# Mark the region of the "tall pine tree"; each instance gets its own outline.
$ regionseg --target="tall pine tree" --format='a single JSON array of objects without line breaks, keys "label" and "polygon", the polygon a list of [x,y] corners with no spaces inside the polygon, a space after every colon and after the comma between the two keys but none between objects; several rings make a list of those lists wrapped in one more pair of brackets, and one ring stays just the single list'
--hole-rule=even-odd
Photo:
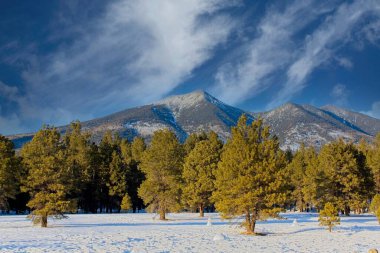
[{"label": "tall pine tree", "polygon": [[368,164],[370,167],[374,176],[375,186],[375,192],[376,194],[380,194],[380,133],[378,133],[375,140],[373,144],[370,148],[367,155],[368,159]]},{"label": "tall pine tree", "polygon": [[314,177],[310,177],[309,168],[311,167],[317,156],[313,148],[307,148],[302,144],[295,154],[292,160],[288,165],[288,167],[292,190],[292,198],[295,203],[297,208],[302,212],[308,207],[311,202],[311,194],[312,189],[310,189],[313,184],[309,181]]},{"label": "tall pine tree", "polygon": [[20,181],[22,174],[22,172],[19,159],[15,155],[14,146],[12,141],[1,135],[0,136],[0,210],[4,210],[9,211],[10,207],[8,202],[12,199],[15,199],[16,195],[19,193]]},{"label": "tall pine tree", "polygon": [[333,203],[336,207],[347,215],[349,215],[351,209],[356,210],[361,209],[366,207],[368,201],[371,197],[373,193],[373,189],[374,185],[373,181],[373,177],[370,170],[366,164],[366,160],[364,154],[357,149],[352,143],[346,143],[340,139],[340,140],[327,144],[322,148],[318,157],[319,163],[319,167],[323,172],[325,178],[318,187],[318,194],[323,197],[324,201]]},{"label": "tall pine tree", "polygon": [[160,215],[160,220],[165,220],[166,218],[165,214],[170,211],[176,211],[180,209],[181,179],[183,160],[183,149],[174,133],[167,129],[157,131],[154,133],[151,144],[146,150],[143,155],[141,163],[141,170],[145,173],[146,179],[141,185],[138,192],[140,196],[151,211],[157,211]]},{"label": "tall pine tree", "polygon": [[30,192],[31,198],[27,205],[32,209],[32,218],[34,222],[39,224],[43,227],[47,226],[48,217],[52,216],[56,218],[64,218],[64,212],[75,211],[75,206],[72,200],[68,199],[68,194],[72,188],[70,175],[65,165],[65,156],[63,146],[60,140],[60,133],[54,128],[45,127],[37,132],[29,143],[25,144],[21,151],[24,166],[28,168],[28,174],[22,190]]},{"label": "tall pine tree", "polygon": [[196,143],[195,147],[193,148],[185,159],[183,174],[184,185],[182,198],[186,205],[192,208],[198,208],[200,213],[200,217],[204,217],[204,208],[211,204],[211,195],[214,190],[215,178],[214,174],[218,164],[223,144],[218,138],[216,132],[212,132],[208,135],[208,139]]},{"label": "tall pine tree", "polygon": [[224,148],[221,156],[221,160],[216,171],[216,189],[213,194],[213,199],[215,202],[217,210],[225,217],[229,217],[245,215],[245,225],[247,233],[254,233],[256,222],[262,212],[269,213],[279,211],[280,205],[284,203],[286,199],[284,173],[285,175],[286,159],[285,154],[280,150],[277,138],[270,136],[269,128],[263,126],[262,120],[255,120],[251,125],[247,125],[247,118],[244,114],[239,120],[237,126],[232,128],[232,136],[227,142]]}]

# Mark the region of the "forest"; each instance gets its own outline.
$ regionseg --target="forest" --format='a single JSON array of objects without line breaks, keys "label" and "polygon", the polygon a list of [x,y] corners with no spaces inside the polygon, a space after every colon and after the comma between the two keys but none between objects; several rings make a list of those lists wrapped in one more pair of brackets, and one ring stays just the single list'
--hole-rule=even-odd
[{"label": "forest", "polygon": [[70,213],[100,213],[149,211],[158,213],[161,220],[165,220],[168,212],[197,211],[202,218],[205,212],[218,211],[225,219],[243,215],[247,233],[254,233],[256,221],[270,217],[279,217],[279,213],[284,210],[313,211],[331,212],[330,216],[373,211],[380,221],[380,134],[371,142],[362,140],[357,144],[340,139],[325,145],[319,150],[303,145],[295,152],[281,150],[277,136],[271,135],[269,128],[259,119],[248,124],[244,114],[236,126],[231,128],[231,137],[224,143],[215,132],[190,134],[184,143],[180,142],[174,133],[167,129],[156,131],[149,143],[139,137],[129,141],[107,131],[99,143],[92,142],[90,133],[82,130],[80,122],[73,122],[63,135],[55,127],[45,126],[35,134],[32,140],[16,151],[11,140],[0,135],[0,209],[2,213],[28,214],[34,223],[46,228],[49,217],[63,218]]}]

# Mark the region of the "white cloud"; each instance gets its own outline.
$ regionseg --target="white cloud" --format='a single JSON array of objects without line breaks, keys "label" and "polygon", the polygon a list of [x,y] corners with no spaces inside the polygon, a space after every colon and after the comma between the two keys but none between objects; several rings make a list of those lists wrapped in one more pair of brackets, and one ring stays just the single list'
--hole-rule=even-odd
[{"label": "white cloud", "polygon": [[361,112],[364,113],[372,117],[380,119],[380,101],[377,101],[373,103],[370,110],[368,111]]},{"label": "white cloud", "polygon": [[268,106],[269,107],[273,107],[282,103],[288,100],[300,91],[306,86],[306,81],[309,75],[319,66],[327,62],[333,57],[335,52],[344,44],[348,42],[352,31],[365,14],[375,13],[375,14],[380,16],[380,2],[368,0],[357,0],[350,4],[344,3],[340,5],[338,9],[323,22],[305,41],[303,48],[295,61],[289,66],[287,73],[287,81],[283,87]]},{"label": "white cloud", "polygon": [[345,57],[337,57],[335,58],[338,64],[343,67],[347,69],[352,69],[354,65],[352,61],[349,59]]},{"label": "white cloud", "polygon": [[143,1],[121,0],[111,4],[100,18],[80,28],[72,27],[79,31],[73,43],[63,44],[56,51],[45,57],[30,57],[29,67],[23,74],[25,81],[25,95],[19,103],[21,112],[25,117],[38,118],[47,123],[64,124],[76,118],[86,119],[157,99],[168,93],[192,75],[193,70],[211,57],[215,47],[225,41],[236,24],[222,9],[231,6],[231,2],[226,0],[215,0],[209,1],[197,0],[187,1],[183,0]]},{"label": "white cloud", "polygon": [[330,96],[336,101],[334,101],[336,105],[342,106],[346,106],[348,103],[349,91],[345,85],[341,84],[336,84],[333,88],[330,94]]},{"label": "white cloud", "polygon": [[[284,83],[267,107],[270,109],[287,101],[306,87],[308,77],[318,67],[336,62],[341,66],[349,69],[353,67],[353,63],[346,56],[336,57],[336,52],[345,44],[352,41],[351,35],[365,15],[373,14],[377,19],[380,15],[380,2],[375,0],[357,0],[350,3],[343,3],[339,5],[334,1],[292,1],[288,5],[270,8],[258,24],[256,36],[244,45],[245,50],[239,56],[239,61],[228,63],[220,67],[216,75],[216,82],[213,93],[231,103],[241,102],[258,95],[267,88],[279,83]],[[305,30],[310,31],[303,38],[298,36],[305,34]],[[373,26],[370,30],[373,34],[377,34]]]},{"label": "white cloud", "polygon": [[329,8],[312,8],[319,6],[315,1],[296,1],[292,5],[288,5],[284,10],[275,6],[269,10],[260,22],[257,28],[258,32],[257,36],[247,43],[246,48],[241,55],[237,56],[242,59],[236,63],[226,64],[220,68],[216,75],[217,82],[212,92],[228,102],[235,103],[258,94],[270,85],[268,81],[275,72],[282,70],[293,61],[297,50],[297,44],[293,42],[293,36],[321,14],[329,11]]},{"label": "white cloud", "polygon": [[16,99],[18,92],[18,88],[14,86],[10,86],[6,84],[1,81],[0,82],[0,97],[2,96],[10,100],[14,101]]}]

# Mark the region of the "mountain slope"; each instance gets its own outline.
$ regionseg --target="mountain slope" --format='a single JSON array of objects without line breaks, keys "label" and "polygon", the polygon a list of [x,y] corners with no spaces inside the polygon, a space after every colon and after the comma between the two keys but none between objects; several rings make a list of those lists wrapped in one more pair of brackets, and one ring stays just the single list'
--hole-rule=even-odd
[{"label": "mountain slope", "polygon": [[338,138],[342,138],[347,141],[352,141],[357,142],[362,138],[371,139],[376,132],[380,131],[380,125],[374,127],[372,132],[368,132],[362,129],[361,127],[369,118],[375,120],[377,124],[380,124],[380,120],[374,119],[362,114],[357,113],[357,121],[355,124],[342,118],[342,114],[336,114],[332,111],[328,111],[325,106],[323,110],[309,105],[300,105],[289,103],[271,111],[259,114],[263,119],[265,123],[271,126],[271,131],[279,137],[283,149],[289,148],[293,150],[297,149],[301,143],[305,143],[308,146],[314,146],[319,148],[326,143],[330,142]]},{"label": "mountain slope", "polygon": [[[259,116],[271,127],[271,131],[279,137],[282,149],[297,149],[301,143],[319,148],[324,144],[339,138],[356,142],[363,138],[370,140],[380,131],[380,120],[358,113],[332,106],[325,106],[321,108],[317,108],[310,105],[301,105],[289,103],[268,112],[258,113],[248,113],[242,110],[228,105],[220,101],[203,91],[197,91],[191,93],[169,97],[153,104],[129,109],[112,114],[108,116],[84,122],[82,124],[84,130],[91,132],[94,141],[98,142],[107,130],[118,133],[121,137],[131,139],[135,136],[139,135],[149,140],[155,130],[169,128],[174,131],[181,141],[185,140],[190,133],[214,130],[222,139],[226,140],[230,134],[230,128],[236,124],[240,116],[245,112],[249,117],[249,121]],[[18,148],[31,139],[33,134],[9,136]],[[62,133],[66,131],[67,125],[58,128]]]},{"label": "mountain slope", "polygon": [[361,131],[373,136],[374,136],[379,132],[380,126],[380,120],[371,117],[366,115],[348,110],[331,105],[321,107],[322,110],[329,113],[334,117],[334,115],[339,117],[343,122],[343,123],[351,125],[357,127],[359,131]]},{"label": "mountain slope", "polygon": [[[197,91],[185,95],[173,96],[157,102],[153,104],[129,109],[100,118],[84,122],[82,124],[83,129],[92,133],[94,141],[99,141],[104,133],[109,130],[120,135],[121,137],[130,139],[138,135],[150,139],[154,131],[164,128],[169,128],[174,131],[181,141],[185,140],[190,133],[197,132],[214,130],[223,140],[228,137],[231,126],[235,125],[240,116],[245,112],[239,109],[225,104],[204,91]],[[32,134],[20,135],[10,136],[18,148],[31,139]],[[66,132],[67,126],[57,128],[62,132]],[[253,121],[253,117],[249,115],[249,119]]]}]

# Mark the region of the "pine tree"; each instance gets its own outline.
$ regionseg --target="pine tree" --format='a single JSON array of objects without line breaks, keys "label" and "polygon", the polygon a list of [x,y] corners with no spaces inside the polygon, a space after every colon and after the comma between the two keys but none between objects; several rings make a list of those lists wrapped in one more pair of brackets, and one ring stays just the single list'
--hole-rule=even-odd
[{"label": "pine tree", "polygon": [[380,224],[380,194],[376,194],[372,200],[371,203],[370,207],[370,211],[372,211],[375,215],[377,218]]},{"label": "pine tree", "polygon": [[274,213],[279,211],[282,204],[285,203],[287,194],[286,191],[285,174],[286,158],[284,152],[280,151],[278,139],[270,136],[269,127],[264,127],[261,119],[254,121],[251,125],[247,125],[247,118],[244,114],[239,120],[237,126],[232,128],[232,135],[225,145],[221,156],[221,160],[215,173],[216,179],[215,183],[216,189],[213,194],[212,198],[215,202],[217,210],[222,213],[222,217],[229,217],[238,216],[244,214],[246,218],[245,225],[247,233],[255,233],[255,225],[260,213]]},{"label": "pine tree", "polygon": [[112,163],[113,155],[114,151],[118,151],[121,140],[117,135],[113,136],[111,132],[107,131],[103,136],[98,148],[99,152],[99,174],[98,191],[100,203],[100,209],[101,213],[105,206],[106,212],[112,212],[113,205],[113,201],[110,197],[109,192],[109,187],[108,187],[110,180],[110,164]]},{"label": "pine tree", "polygon": [[375,193],[380,194],[380,133],[378,133],[375,140],[373,145],[369,148],[367,157],[368,159],[368,164],[372,171],[374,177],[375,185]]},{"label": "pine tree", "polygon": [[324,199],[324,202],[331,202],[338,208],[343,211],[347,215],[349,215],[351,209],[361,209],[365,207],[373,192],[373,178],[370,169],[367,167],[364,154],[357,149],[352,143],[345,143],[342,139],[323,146],[318,158],[319,162],[319,166],[323,171],[325,175],[325,180],[324,184],[319,185],[319,190]]},{"label": "pine tree", "polygon": [[122,199],[120,207],[123,210],[130,210],[132,207],[132,203],[131,199],[128,194],[125,194],[123,198]]},{"label": "pine tree", "polygon": [[220,155],[223,144],[218,138],[217,133],[212,132],[208,135],[208,139],[196,143],[195,147],[193,148],[185,159],[183,174],[182,176],[184,181],[183,194],[182,199],[190,208],[198,208],[200,213],[200,217],[204,217],[204,208],[212,203],[210,199],[215,187],[214,186],[215,177],[214,174],[220,159]]},{"label": "pine tree", "polygon": [[338,215],[338,211],[331,202],[327,202],[324,207],[324,209],[320,211],[319,220],[321,226],[327,226],[330,233],[331,231],[332,233],[332,228],[335,226],[340,224],[340,219]]},{"label": "pine tree", "polygon": [[141,170],[145,173],[146,179],[141,185],[138,191],[139,195],[150,210],[159,212],[160,216],[160,220],[165,220],[165,214],[170,211],[177,211],[180,207],[181,181],[182,168],[183,164],[183,149],[174,133],[167,129],[154,132],[150,146],[146,150],[143,155],[141,163]]},{"label": "pine tree", "polygon": [[90,134],[86,133],[82,133],[81,127],[81,123],[78,121],[71,123],[68,129],[63,138],[64,142],[65,154],[65,165],[72,181],[70,185],[74,187],[70,190],[71,196],[77,198],[79,207],[83,207],[85,210],[89,209],[86,202],[86,188],[90,185],[92,173],[91,160]]},{"label": "pine tree", "polygon": [[208,136],[207,136],[206,132],[202,132],[200,133],[191,133],[187,138],[184,144],[184,148],[185,154],[189,154],[191,151],[195,146],[198,142],[205,140],[207,140]]},{"label": "pine tree", "polygon": [[15,155],[14,146],[12,141],[1,135],[0,136],[0,209],[9,211],[9,199],[15,199],[19,191],[21,177],[22,173],[19,159]]},{"label": "pine tree", "polygon": [[55,128],[44,127],[42,130],[38,131],[30,142],[24,145],[21,151],[24,166],[28,168],[28,174],[22,190],[30,192],[31,198],[27,205],[33,210],[31,216],[34,223],[39,224],[43,227],[47,227],[47,220],[50,215],[56,218],[64,218],[64,212],[75,211],[75,206],[73,201],[68,198],[68,194],[72,186],[70,185],[71,181],[70,176],[67,172],[64,159],[65,156],[59,133]]},{"label": "pine tree", "polygon": [[130,168],[130,173],[127,180],[128,186],[128,193],[131,198],[133,211],[136,212],[136,210],[145,208],[144,203],[142,199],[138,195],[138,189],[142,183],[145,179],[145,174],[141,171],[140,166],[143,153],[145,151],[146,147],[144,140],[140,137],[136,137],[131,144],[126,147],[128,148],[124,149],[128,151],[124,152],[124,159]]},{"label": "pine tree", "polygon": [[309,181],[314,177],[310,177],[308,169],[313,165],[313,162],[316,158],[316,154],[313,148],[307,148],[303,145],[301,145],[300,149],[296,152],[291,162],[287,167],[291,182],[292,190],[292,198],[295,202],[298,209],[303,212],[306,208],[312,201],[312,189],[310,188],[313,184]]},{"label": "pine tree", "polygon": [[109,195],[113,198],[116,203],[117,207],[119,207],[121,202],[121,200],[127,193],[127,175],[129,171],[127,166],[123,161],[118,153],[119,152],[114,151],[112,155],[112,160],[109,166],[110,172],[109,170],[110,175],[109,180],[107,183],[107,186],[109,190]]}]

